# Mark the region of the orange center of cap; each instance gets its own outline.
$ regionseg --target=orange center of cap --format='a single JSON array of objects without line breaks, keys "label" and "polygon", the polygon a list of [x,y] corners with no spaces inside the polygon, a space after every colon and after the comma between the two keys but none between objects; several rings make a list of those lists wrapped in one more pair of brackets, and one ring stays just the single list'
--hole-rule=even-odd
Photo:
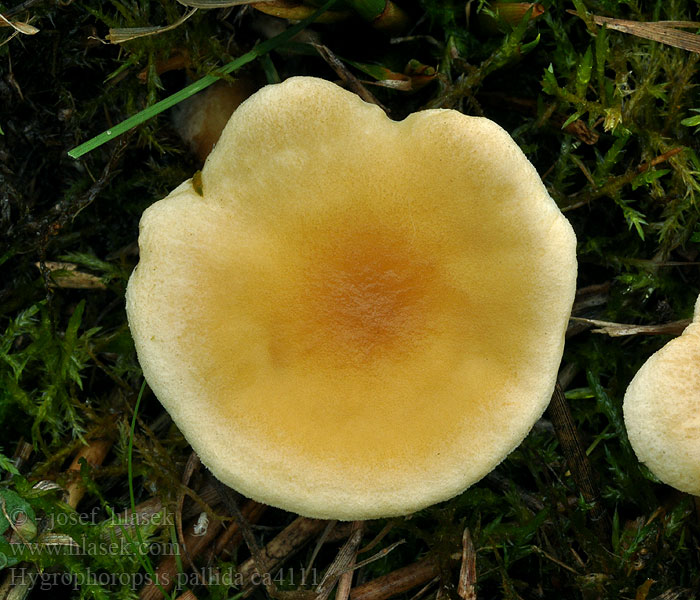
[{"label": "orange center of cap", "polygon": [[[431,286],[435,276],[433,267],[424,259],[419,258],[405,241],[372,234],[360,234],[346,241],[340,240],[322,249],[315,248],[308,258],[308,268],[297,314],[290,314],[283,322],[292,323],[291,330],[286,332],[283,339],[278,338],[280,344],[289,344],[291,335],[294,342],[285,348],[279,348],[280,354],[295,362],[311,358],[322,361],[329,366],[361,367],[383,358],[397,358],[396,353],[409,351],[424,334],[429,320],[428,309]],[[289,356],[290,349],[295,356]]]}]

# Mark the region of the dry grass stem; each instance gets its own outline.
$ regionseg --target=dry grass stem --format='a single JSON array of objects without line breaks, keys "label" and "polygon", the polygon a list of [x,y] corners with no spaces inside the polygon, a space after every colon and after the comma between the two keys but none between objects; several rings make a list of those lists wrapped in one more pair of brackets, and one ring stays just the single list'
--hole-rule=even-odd
[{"label": "dry grass stem", "polygon": [[169,25],[161,26],[130,28],[110,28],[109,33],[106,38],[111,44],[121,44],[139,38],[153,35],[157,35],[175,29],[181,25],[197,12],[198,8],[193,8],[188,11],[179,19]]},{"label": "dry grass stem", "polygon": [[362,539],[364,525],[364,521],[355,521],[353,524],[353,531],[346,543],[342,546],[333,562],[328,568],[322,580],[317,587],[316,592],[316,600],[327,600],[336,584],[338,587],[335,595],[336,600],[347,600],[349,595],[354,572],[353,570],[356,560],[357,552]]},{"label": "dry grass stem", "polygon": [[610,529],[609,518],[600,502],[600,496],[590,463],[562,389],[557,382],[548,411],[563,454],[569,467],[577,487],[586,502],[591,505],[590,514],[592,523],[602,545],[606,545],[610,537]]},{"label": "dry grass stem", "polygon": [[316,559],[322,547],[326,542],[331,533],[334,529],[338,522],[337,520],[330,520],[319,537],[309,560],[307,566],[302,575],[301,584],[302,588],[306,583],[307,574],[314,572],[312,570]]},{"label": "dry grass stem", "polygon": [[386,112],[388,112],[386,107],[381,104],[374,96],[362,83],[328,47],[321,44],[312,44],[319,54],[336,73],[350,90],[357,94],[361,98],[367,102],[380,106]]},{"label": "dry grass stem", "polygon": [[700,28],[700,22],[678,21],[667,21],[643,22],[611,18],[596,15],[592,15],[593,21],[599,25],[604,25],[609,29],[622,32],[642,38],[658,42],[695,53],[700,53],[700,37],[696,34],[678,30],[684,28],[691,28],[696,29]]},{"label": "dry grass stem", "polygon": [[18,21],[12,21],[6,17],[2,14],[0,14],[0,27],[10,27],[15,30],[16,33],[20,33],[26,35],[34,35],[39,32],[39,29],[27,23]]},{"label": "dry grass stem", "polygon": [[[213,555],[217,556],[223,553],[230,554],[243,542],[243,537],[240,528],[236,522],[232,522],[221,534],[217,540],[215,545],[209,557]],[[243,508],[241,512],[246,519],[250,524],[256,524],[265,513],[268,507],[267,505],[261,504],[254,501],[249,501]]]},{"label": "dry grass stem", "polygon": [[49,272],[49,285],[53,287],[72,289],[94,289],[103,290],[107,289],[99,277],[85,272],[78,271],[78,265],[73,263],[56,261],[35,262],[34,265],[42,271],[45,269]]}]

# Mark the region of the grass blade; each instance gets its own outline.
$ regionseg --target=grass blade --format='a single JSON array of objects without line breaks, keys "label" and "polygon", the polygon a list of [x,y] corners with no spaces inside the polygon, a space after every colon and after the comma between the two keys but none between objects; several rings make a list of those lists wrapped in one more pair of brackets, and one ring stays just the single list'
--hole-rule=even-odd
[{"label": "grass blade", "polygon": [[[72,158],[77,159],[98,147],[146,121],[213,84],[220,79],[220,75],[209,74],[205,76],[174,94],[162,100],[121,122],[112,128],[68,151],[68,155]],[[259,57],[264,55],[292,38],[314,21],[338,0],[329,0],[307,18],[278,35],[255,46],[252,50],[221,67],[218,71],[221,75],[231,73]]]}]

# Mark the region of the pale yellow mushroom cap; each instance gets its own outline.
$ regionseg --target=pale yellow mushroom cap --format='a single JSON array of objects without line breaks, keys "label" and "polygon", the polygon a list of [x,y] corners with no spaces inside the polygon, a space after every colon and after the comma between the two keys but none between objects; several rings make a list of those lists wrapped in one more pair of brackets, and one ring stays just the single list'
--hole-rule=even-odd
[{"label": "pale yellow mushroom cap", "polygon": [[491,121],[444,109],[419,112],[398,123],[388,119],[380,109],[327,81],[301,77],[261,89],[236,110],[202,171],[200,196],[189,180],[144,212],[140,228],[141,261],[131,278],[126,298],[129,321],[145,378],[205,464],[222,481],[251,498],[308,516],[351,520],[406,514],[456,495],[488,473],[521,442],[549,402],[564,344],[564,333],[576,288],[575,235],[525,156],[504,130]]},{"label": "pale yellow mushroom cap", "polygon": [[700,496],[700,296],[695,306],[694,319],[681,336],[672,340],[648,359],[632,380],[626,392],[623,409],[628,436],[637,457],[663,482],[685,492]]}]

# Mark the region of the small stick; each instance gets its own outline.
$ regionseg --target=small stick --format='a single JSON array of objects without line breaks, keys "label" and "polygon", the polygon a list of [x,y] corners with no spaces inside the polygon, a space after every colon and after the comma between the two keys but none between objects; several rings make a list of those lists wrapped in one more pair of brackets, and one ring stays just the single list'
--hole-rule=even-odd
[{"label": "small stick", "polygon": [[100,439],[92,441],[89,445],[83,447],[78,453],[67,470],[67,474],[74,479],[65,487],[65,500],[68,505],[75,509],[86,492],[85,486],[80,477],[81,465],[83,458],[92,469],[101,465],[113,443],[111,440]]},{"label": "small stick", "polygon": [[637,168],[637,173],[642,173],[657,165],[662,163],[668,160],[682,151],[685,147],[676,147],[656,157],[650,161],[640,164]]},{"label": "small stick", "polygon": [[182,488],[178,491],[176,513],[175,511],[177,539],[186,560],[191,564],[192,561],[189,555],[188,550],[183,531],[183,521],[182,514],[184,503],[185,494],[184,489],[188,484],[191,477],[195,470],[199,467],[200,463],[198,455],[193,451],[187,461],[181,480]]},{"label": "small stick", "polygon": [[386,112],[388,112],[387,108],[382,105],[347,68],[343,62],[326,46],[321,44],[312,44],[322,58],[331,66],[346,85],[357,95],[366,102],[377,105]]},{"label": "small stick", "polygon": [[334,526],[325,539],[323,543],[333,543],[340,542],[347,539],[351,535],[353,522],[339,522]]},{"label": "small stick", "polygon": [[576,317],[570,317],[571,321],[594,326],[598,328],[592,330],[592,333],[606,334],[611,337],[617,337],[637,335],[680,335],[687,327],[691,323],[690,319],[681,320],[677,321],[654,325],[640,325],[626,324]]},{"label": "small stick", "polygon": [[358,554],[362,554],[367,552],[377,546],[386,535],[393,529],[396,524],[396,520],[390,520],[376,536],[366,545],[358,551]]},{"label": "small stick", "polygon": [[351,590],[350,595],[350,600],[386,600],[391,597],[408,591],[431,580],[440,574],[437,562],[430,555],[422,560],[370,581]]},{"label": "small stick", "polygon": [[45,0],[26,0],[20,3],[9,9],[4,13],[7,18],[12,18],[16,15],[25,10],[27,10],[35,5],[40,3]]},{"label": "small stick", "polygon": [[[233,522],[228,527],[219,537],[211,554],[210,558],[214,555],[218,555],[224,552],[230,553],[243,542],[243,537],[240,528],[237,523]],[[244,506],[241,512],[248,522],[253,524],[257,523],[266,511],[268,507],[267,505],[258,503],[254,501],[251,501]]]},{"label": "small stick", "polygon": [[329,596],[333,588],[337,582],[336,600],[348,600],[353,577],[354,573],[353,568],[355,564],[359,546],[361,542],[364,525],[364,521],[355,521],[353,524],[353,531],[346,543],[342,546],[335,559],[328,569],[323,579],[317,587],[316,592],[316,600],[326,600]]},{"label": "small stick", "polygon": [[273,572],[280,568],[285,561],[298,551],[312,538],[320,533],[325,528],[327,521],[302,517],[298,517],[263,548],[257,561],[252,557],[240,565],[239,572],[244,582],[242,589],[246,597],[252,593],[254,587],[268,579],[265,575]]},{"label": "small stick", "polygon": [[457,593],[462,600],[477,600],[475,585],[477,581],[476,564],[476,555],[472,539],[468,528],[465,528],[463,533],[462,542],[462,558]]},{"label": "small stick", "polygon": [[555,564],[579,577],[581,577],[580,573],[568,565],[564,563],[542,549],[535,545],[532,545],[531,548],[540,555],[543,556]]},{"label": "small stick", "polygon": [[[440,582],[440,578],[439,576],[432,579],[415,594],[409,600],[419,600],[425,596],[432,586]],[[438,588],[438,592],[435,593],[436,600],[439,593],[442,588]]]},{"label": "small stick", "polygon": [[348,564],[347,568],[350,570],[342,574],[338,582],[335,598],[335,600],[348,600],[351,589],[354,572],[352,570],[355,564],[360,543],[362,539],[362,535],[365,525],[365,521],[354,521],[350,540],[357,530],[360,534],[357,538],[357,543],[354,547],[354,551],[351,559]]},{"label": "small stick", "polygon": [[152,523],[156,515],[163,511],[163,503],[159,497],[153,497],[135,506],[133,512],[130,508],[103,521],[100,525],[107,526],[101,536],[104,539],[109,539],[113,536],[120,537],[124,537],[127,533],[131,534],[137,526],[146,523]]},{"label": "small stick", "polygon": [[577,289],[573,307],[571,312],[575,314],[586,309],[605,305],[608,301],[610,286],[610,282],[603,282],[605,283],[591,285]]},{"label": "small stick", "polygon": [[305,569],[303,572],[300,586],[305,587],[307,574],[311,573],[313,568],[314,563],[322,546],[325,544],[328,537],[338,523],[338,520],[330,520],[317,540],[315,547],[311,554],[311,556]]},{"label": "small stick", "polygon": [[526,491],[509,479],[499,474],[494,471],[488,474],[484,479],[487,483],[492,484],[502,492],[509,492],[514,489],[527,508],[535,514],[544,509],[544,503],[535,496]]},{"label": "small stick", "polygon": [[185,488],[185,492],[195,503],[185,507],[183,514],[183,519],[188,520],[204,512],[214,512],[212,509],[220,504],[221,500],[217,490],[209,481],[202,486],[202,489],[195,493],[190,488]]},{"label": "small stick", "polygon": [[263,576],[266,571],[265,566],[265,559],[258,543],[253,533],[249,523],[242,514],[238,504],[238,499],[242,496],[217,479],[213,479],[214,483],[222,500],[229,511],[235,517],[244,540],[251,554],[251,558],[254,570],[258,572],[270,596],[274,596],[277,591],[275,583]]}]

